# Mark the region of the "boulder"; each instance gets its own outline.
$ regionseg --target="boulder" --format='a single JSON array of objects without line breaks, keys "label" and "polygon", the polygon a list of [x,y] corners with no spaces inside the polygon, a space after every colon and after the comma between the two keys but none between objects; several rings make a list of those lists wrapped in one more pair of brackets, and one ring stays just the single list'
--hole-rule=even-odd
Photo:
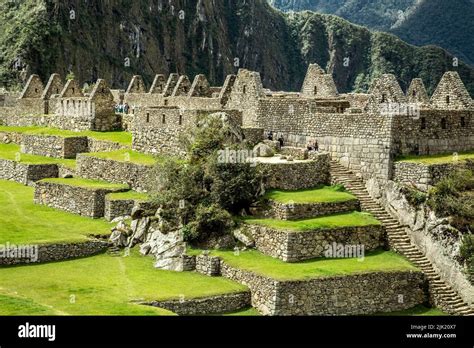
[{"label": "boulder", "polygon": [[254,147],[253,152],[256,157],[272,157],[274,156],[274,152],[270,146],[266,144],[262,143],[260,143]]}]

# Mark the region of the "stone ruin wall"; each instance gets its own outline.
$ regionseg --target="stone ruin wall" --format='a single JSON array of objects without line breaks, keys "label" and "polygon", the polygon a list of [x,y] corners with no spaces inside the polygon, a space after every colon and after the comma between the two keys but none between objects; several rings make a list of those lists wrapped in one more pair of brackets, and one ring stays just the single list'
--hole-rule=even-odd
[{"label": "stone ruin wall", "polygon": [[474,170],[474,161],[461,161],[455,162],[453,156],[453,162],[440,164],[427,165],[422,163],[406,162],[395,162],[392,180],[398,183],[404,184],[415,187],[420,190],[426,192],[440,181],[450,175],[454,171],[462,168]]},{"label": "stone ruin wall", "polygon": [[[90,240],[90,241],[71,243],[59,243],[38,245],[38,259],[35,263],[43,263],[59,261],[93,256],[105,252],[108,248],[110,246],[108,242],[100,240]],[[16,257],[12,258],[2,258],[0,260],[0,266],[6,266],[21,265],[33,263],[30,259],[25,259]]]},{"label": "stone ruin wall", "polygon": [[383,178],[387,178],[390,172],[390,154],[392,118],[366,113],[355,113],[317,112],[318,106],[317,100],[296,98],[264,98],[259,101],[257,112],[260,127],[264,128],[266,132],[271,131],[277,136],[281,134],[289,145],[306,147],[308,141],[314,139],[318,141],[320,151],[327,151],[333,159],[339,160],[345,166],[359,173],[364,177],[369,177],[373,175]]},{"label": "stone ruin wall", "polygon": [[79,154],[77,157],[77,172],[79,176],[86,179],[106,181],[117,184],[126,184],[136,191],[146,191],[150,190],[150,180],[154,166],[138,164],[126,161],[125,157],[123,161],[110,160],[102,158],[93,157],[93,155],[83,154]]},{"label": "stone ruin wall", "polygon": [[34,182],[47,178],[56,178],[59,174],[59,170],[57,164],[31,164],[23,163],[11,160],[0,159],[0,179],[14,181],[21,184],[34,186]]},{"label": "stone ruin wall", "polygon": [[419,117],[401,116],[395,116],[392,131],[394,135],[394,152],[401,155],[423,155],[444,154],[458,152],[469,151],[474,149],[474,111],[466,110],[442,110],[426,109],[421,111]]},{"label": "stone ruin wall", "polygon": [[425,280],[423,273],[415,271],[381,272],[339,277],[328,277],[299,281],[278,281],[247,271],[233,267],[221,260],[221,273],[225,277],[243,284],[250,288],[252,295],[252,304],[262,315],[278,315],[282,316],[299,315],[358,315],[398,311],[411,308],[426,301]]},{"label": "stone ruin wall", "polygon": [[335,243],[345,245],[364,245],[365,253],[382,248],[386,247],[385,235],[385,231],[383,227],[378,225],[355,227],[346,227],[300,232],[294,232],[279,230],[265,226],[255,225],[247,225],[245,228],[255,241],[256,248],[263,253],[272,257],[280,259],[285,262],[299,262],[316,258],[325,257],[326,247]]},{"label": "stone ruin wall", "polygon": [[39,204],[66,211],[75,214],[91,218],[99,218],[104,217],[105,209],[105,196],[109,193],[127,191],[123,189],[98,189],[86,188],[64,184],[42,181],[38,181],[35,186],[34,200],[35,204]]},{"label": "stone ruin wall", "polygon": [[[224,111],[220,109],[213,110],[209,109],[193,109],[187,110],[175,107],[156,107],[141,109],[136,113],[132,128],[133,140],[132,148],[136,151],[153,154],[169,154],[179,156],[183,156],[183,146],[181,136],[191,130],[203,116]],[[225,112],[239,124],[242,124],[240,112],[233,110],[225,110]]]}]

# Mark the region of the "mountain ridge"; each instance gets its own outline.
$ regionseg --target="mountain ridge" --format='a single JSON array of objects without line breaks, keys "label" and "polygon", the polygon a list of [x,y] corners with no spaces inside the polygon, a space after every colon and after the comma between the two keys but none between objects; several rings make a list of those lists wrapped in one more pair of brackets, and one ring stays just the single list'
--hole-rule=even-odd
[{"label": "mountain ridge", "polygon": [[348,20],[353,23],[365,26],[371,29],[393,33],[403,40],[418,46],[429,45],[437,45],[444,48],[459,58],[474,67],[474,0],[459,0],[448,2],[444,0],[382,0],[375,2],[360,0],[268,0],[272,5],[284,11],[298,11],[307,10],[336,15]]},{"label": "mountain ridge", "polygon": [[[10,86],[21,84],[30,73],[38,73],[44,82],[53,71],[65,76],[72,71],[81,83],[89,83],[100,77],[105,79],[116,88],[125,88],[131,77],[136,74],[142,75],[148,87],[156,73],[206,74],[213,85],[221,84],[227,74],[236,73],[239,68],[247,68],[261,73],[264,86],[276,90],[300,90],[308,64],[317,63],[333,74],[340,92],[367,91],[372,80],[384,73],[394,73],[405,90],[413,78],[423,77],[429,91],[433,91],[445,71],[454,70],[459,72],[470,92],[474,95],[474,69],[461,62],[458,67],[453,67],[453,56],[439,47],[415,47],[400,40],[391,34],[373,32],[334,16],[311,13],[285,14],[272,8],[265,0],[248,1],[244,0],[217,2],[211,0],[175,1],[173,6],[163,0],[129,2],[124,0],[113,0],[114,5],[102,3],[85,3],[79,0],[26,0],[22,3],[11,3],[0,5],[0,20],[7,24],[0,32],[0,49],[5,53],[0,58],[0,85]],[[76,18],[70,19],[72,8]],[[180,11],[184,11],[184,18],[180,19]],[[124,65],[128,58],[130,66]]]}]

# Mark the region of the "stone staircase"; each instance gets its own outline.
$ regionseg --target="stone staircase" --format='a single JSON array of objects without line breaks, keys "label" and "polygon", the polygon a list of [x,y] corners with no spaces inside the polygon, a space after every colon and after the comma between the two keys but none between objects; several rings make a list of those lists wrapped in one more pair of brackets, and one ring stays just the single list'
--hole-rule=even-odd
[{"label": "stone staircase", "polygon": [[343,166],[335,161],[331,161],[331,172],[333,184],[342,184],[356,196],[360,201],[362,210],[369,212],[382,222],[386,229],[389,246],[394,250],[405,256],[414,264],[422,270],[428,279],[431,299],[438,307],[450,314],[455,315],[474,315],[474,308],[466,303],[450,285],[443,281],[431,263],[425,256],[411,241],[404,227],[386,211],[384,207],[370,196],[362,180]]}]

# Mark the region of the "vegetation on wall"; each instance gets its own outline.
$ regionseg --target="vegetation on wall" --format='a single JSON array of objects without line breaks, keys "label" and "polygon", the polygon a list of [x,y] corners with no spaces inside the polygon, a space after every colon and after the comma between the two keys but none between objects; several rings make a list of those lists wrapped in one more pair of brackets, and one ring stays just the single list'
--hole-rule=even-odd
[{"label": "vegetation on wall", "polygon": [[248,163],[224,163],[218,160],[218,151],[228,148],[246,150],[245,145],[228,143],[229,135],[221,120],[211,115],[207,126],[191,130],[187,137],[192,140],[189,144],[189,160],[169,159],[158,164],[156,168],[156,179],[153,196],[161,207],[160,214],[168,227],[172,229],[182,228],[187,241],[199,246],[211,239],[229,235],[234,224],[231,214],[239,214],[242,210],[246,210],[259,197],[263,174],[255,167]]}]

